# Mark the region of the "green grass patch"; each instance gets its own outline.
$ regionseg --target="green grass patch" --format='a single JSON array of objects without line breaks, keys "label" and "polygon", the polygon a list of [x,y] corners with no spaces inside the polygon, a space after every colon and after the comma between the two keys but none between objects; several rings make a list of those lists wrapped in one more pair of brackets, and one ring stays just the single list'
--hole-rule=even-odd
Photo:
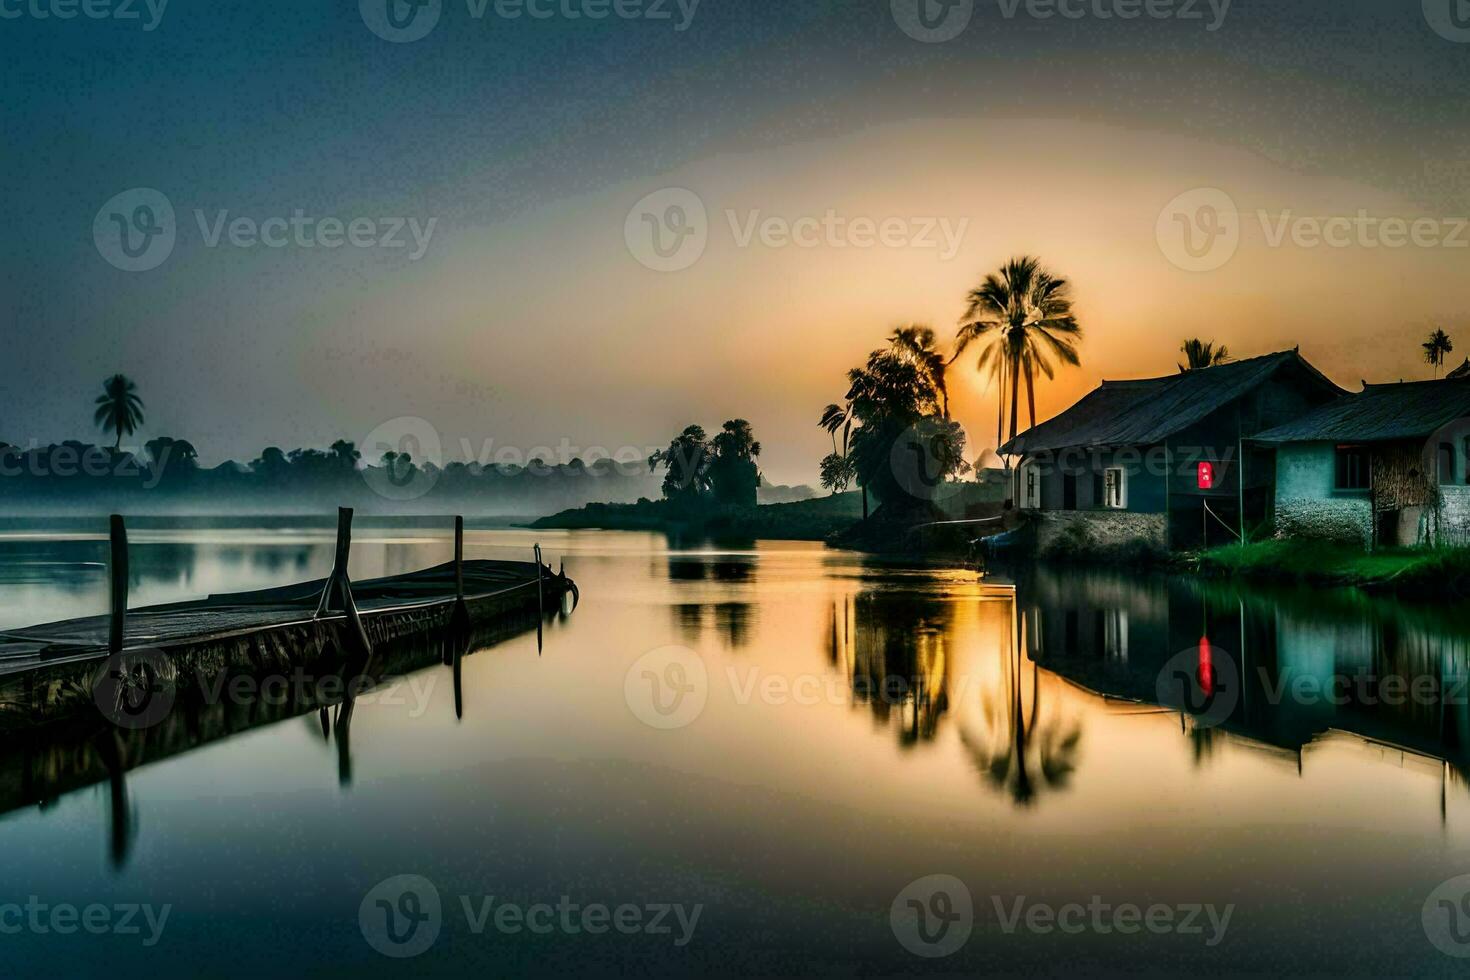
[{"label": "green grass patch", "polygon": [[1211,574],[1263,581],[1300,582],[1319,585],[1350,586],[1405,595],[1423,594],[1427,597],[1470,594],[1470,549],[1401,548],[1385,549],[1369,553],[1348,545],[1293,539],[1273,539],[1263,541],[1228,545],[1203,552],[1198,559],[1201,571]]}]

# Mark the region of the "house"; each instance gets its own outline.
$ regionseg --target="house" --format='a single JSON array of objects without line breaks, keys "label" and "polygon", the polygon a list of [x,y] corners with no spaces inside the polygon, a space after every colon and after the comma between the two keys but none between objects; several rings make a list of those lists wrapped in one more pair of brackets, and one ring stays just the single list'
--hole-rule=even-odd
[{"label": "house", "polygon": [[1446,375],[1446,380],[1453,380],[1465,378],[1470,378],[1470,357],[1467,357],[1462,365]]},{"label": "house", "polygon": [[1275,522],[1279,534],[1356,541],[1366,546],[1470,543],[1470,376],[1437,381],[1372,385],[1293,420],[1257,434],[1256,444],[1274,449],[1276,457]]},{"label": "house", "polygon": [[1159,378],[1106,382],[1063,413],[1014,437],[1000,452],[1020,460],[1015,472],[1014,500],[1035,519],[1037,549],[1043,553],[1069,541],[1094,550],[1141,545],[1152,549],[1189,548],[1236,538],[1243,522],[1248,530],[1269,525],[1275,480],[1273,450],[1246,440],[1343,397],[1346,393],[1292,350]]}]

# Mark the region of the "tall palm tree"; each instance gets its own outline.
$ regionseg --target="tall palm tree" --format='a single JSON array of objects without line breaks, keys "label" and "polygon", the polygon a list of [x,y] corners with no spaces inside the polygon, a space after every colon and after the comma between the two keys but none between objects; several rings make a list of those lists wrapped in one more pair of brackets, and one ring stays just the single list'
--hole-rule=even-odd
[{"label": "tall palm tree", "polygon": [[1424,350],[1426,362],[1435,367],[1435,374],[1436,380],[1444,363],[1445,355],[1453,351],[1453,343],[1445,332],[1441,329],[1436,329],[1421,346]]},{"label": "tall palm tree", "polygon": [[927,378],[939,396],[941,414],[945,419],[949,419],[948,397],[946,381],[946,372],[949,361],[938,347],[937,337],[930,327],[918,324],[895,328],[889,339],[890,348],[902,358],[916,365]]},{"label": "tall palm tree", "polygon": [[116,432],[114,451],[120,450],[121,439],[125,436],[131,436],[144,421],[142,400],[136,393],[136,385],[124,375],[117,373],[103,382],[104,393],[95,399],[94,423],[107,432]]},{"label": "tall palm tree", "polygon": [[1073,315],[1069,282],[1046,271],[1033,256],[1013,258],[968,294],[966,311],[961,321],[951,362],[977,341],[986,341],[976,365],[978,371],[990,373],[1000,385],[1003,413],[1005,392],[1010,394],[1010,437],[1017,435],[1019,395],[1024,382],[1031,426],[1035,426],[1035,376],[1038,371],[1049,379],[1055,376],[1050,356],[1074,367],[1081,363],[1076,348],[1083,331]]},{"label": "tall palm tree", "polygon": [[1222,344],[1216,347],[1214,341],[1204,341],[1197,338],[1191,338],[1182,342],[1180,350],[1186,357],[1186,363],[1178,365],[1180,373],[1212,367],[1226,363],[1232,359],[1227,346]]}]

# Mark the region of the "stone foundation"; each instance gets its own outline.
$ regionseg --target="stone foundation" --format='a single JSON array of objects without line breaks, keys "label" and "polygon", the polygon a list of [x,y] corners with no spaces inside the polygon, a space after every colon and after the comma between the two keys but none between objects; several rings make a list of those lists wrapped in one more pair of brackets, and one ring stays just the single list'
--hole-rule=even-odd
[{"label": "stone foundation", "polygon": [[1098,511],[1048,511],[1032,512],[1036,530],[1036,549],[1039,556],[1052,558],[1085,557],[1105,558],[1114,555],[1164,554],[1167,550],[1167,520],[1165,514],[1102,510]]},{"label": "stone foundation", "polygon": [[1337,541],[1356,544],[1367,550],[1372,541],[1372,520],[1369,500],[1365,497],[1325,499],[1296,498],[1277,501],[1275,527],[1277,536]]},{"label": "stone foundation", "polygon": [[1440,488],[1443,502],[1440,517],[1440,535],[1442,544],[1453,546],[1470,546],[1470,487],[1460,486],[1444,486]]}]

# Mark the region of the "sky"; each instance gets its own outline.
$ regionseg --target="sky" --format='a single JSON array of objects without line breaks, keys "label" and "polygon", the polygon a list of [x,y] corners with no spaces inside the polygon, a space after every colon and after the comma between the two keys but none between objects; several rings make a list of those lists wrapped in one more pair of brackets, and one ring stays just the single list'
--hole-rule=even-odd
[{"label": "sky", "polygon": [[[844,375],[896,325],[925,322],[952,339],[966,291],[1013,254],[1033,254],[1072,283],[1084,336],[1081,367],[1063,369],[1037,393],[1041,417],[1060,411],[1100,380],[1171,373],[1183,337],[1210,337],[1242,356],[1295,347],[1342,385],[1431,376],[1418,344],[1440,326],[1470,354],[1470,6],[1459,0],[1028,0],[700,0],[426,0],[250,0],[0,0],[0,140],[6,163],[0,196],[12,233],[0,237],[0,439],[16,444],[94,437],[90,405],[107,374],[132,376],[148,407],[140,441],[161,434],[191,439],[206,464],[254,457],[263,446],[324,445],[423,418],[440,436],[446,458],[653,448],[691,422],[753,421],[770,481],[811,482],[829,442],[815,420],[845,390]],[[968,355],[950,368],[955,411],[976,451],[994,443],[995,398]]]}]

